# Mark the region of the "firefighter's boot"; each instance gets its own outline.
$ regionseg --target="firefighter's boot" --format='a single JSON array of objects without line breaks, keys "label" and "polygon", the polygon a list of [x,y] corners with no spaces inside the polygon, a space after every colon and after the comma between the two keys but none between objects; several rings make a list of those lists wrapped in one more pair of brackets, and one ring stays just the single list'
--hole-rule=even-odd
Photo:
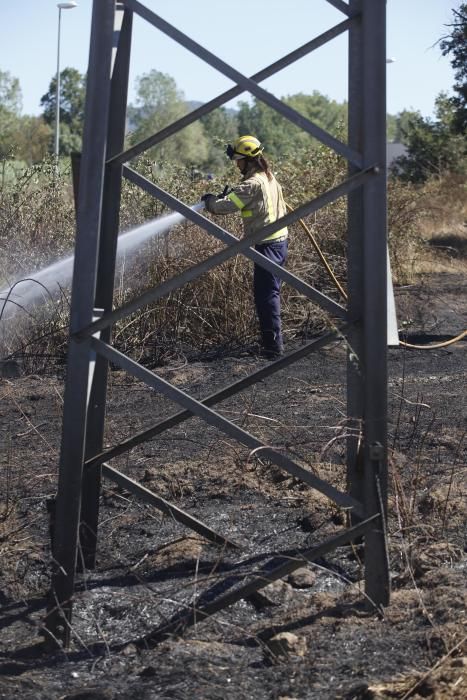
[{"label": "firefighter's boot", "polygon": [[261,354],[265,357],[269,359],[276,359],[280,357],[284,354],[283,342],[281,337],[273,331],[263,331],[261,335],[262,335],[262,350]]}]

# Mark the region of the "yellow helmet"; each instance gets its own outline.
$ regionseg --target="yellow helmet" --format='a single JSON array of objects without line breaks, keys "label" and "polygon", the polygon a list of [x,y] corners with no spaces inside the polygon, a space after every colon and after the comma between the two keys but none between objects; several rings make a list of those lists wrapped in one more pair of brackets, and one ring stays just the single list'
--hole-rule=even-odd
[{"label": "yellow helmet", "polygon": [[228,144],[226,152],[231,160],[238,160],[247,157],[255,157],[261,155],[263,151],[263,148],[259,140],[256,137],[249,135],[239,137],[233,146]]}]

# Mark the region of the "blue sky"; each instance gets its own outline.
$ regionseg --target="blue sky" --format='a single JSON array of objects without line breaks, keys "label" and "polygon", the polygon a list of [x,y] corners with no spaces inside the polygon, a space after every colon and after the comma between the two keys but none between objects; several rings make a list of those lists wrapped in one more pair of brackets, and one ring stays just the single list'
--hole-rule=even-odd
[{"label": "blue sky", "polygon": [[[342,20],[344,16],[324,0],[238,0],[233,4],[211,0],[141,0],[146,5],[241,72],[250,75]],[[446,25],[452,21],[452,9],[459,6],[461,0],[387,0],[387,55],[397,60],[388,66],[388,113],[395,114],[404,109],[417,109],[425,116],[432,116],[435,97],[442,90],[451,93],[454,80],[449,59],[442,56],[436,42],[447,32]],[[0,0],[0,69],[9,72],[20,80],[23,96],[23,114],[40,114],[40,101],[56,71],[58,12],[55,0]],[[154,69],[170,74],[188,100],[206,101],[232,86],[231,82],[137,17],[135,21],[130,80],[130,102],[134,97],[135,77]],[[342,103],[347,97],[347,38],[342,36],[261,84],[278,97],[316,90]],[[92,0],[77,0],[78,8],[62,11],[60,68],[73,67],[84,73],[87,68]]]}]

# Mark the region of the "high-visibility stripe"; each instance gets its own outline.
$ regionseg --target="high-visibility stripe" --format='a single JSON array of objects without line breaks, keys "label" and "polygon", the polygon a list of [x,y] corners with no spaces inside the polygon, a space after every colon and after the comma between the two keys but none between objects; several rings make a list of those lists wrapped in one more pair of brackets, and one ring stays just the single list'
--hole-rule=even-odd
[{"label": "high-visibility stripe", "polygon": [[227,196],[240,210],[244,210],[245,205],[241,200],[234,192],[230,192]]},{"label": "high-visibility stripe", "polygon": [[265,181],[266,185],[267,204],[268,210],[268,219],[269,219],[268,223],[272,223],[276,220],[276,216],[273,208],[273,204],[270,184],[269,180],[266,175],[263,179]]},{"label": "high-visibility stripe", "polygon": [[241,214],[242,218],[247,218],[253,216],[253,212],[246,209],[244,204],[237,194],[233,192],[228,194],[228,198],[241,210]]},{"label": "high-visibility stripe", "polygon": [[266,242],[275,240],[275,239],[283,237],[283,238],[287,238],[288,236],[288,232],[287,228],[283,228],[267,237],[261,242]]},{"label": "high-visibility stripe", "polygon": [[[270,187],[270,183],[266,176],[265,182],[266,184],[266,192],[268,215],[268,224],[276,221],[277,217],[275,211],[274,213],[273,199]],[[253,216],[253,211],[246,209],[245,205],[235,192],[230,192],[227,196],[235,205],[240,210],[242,218],[248,218]],[[264,239],[263,242],[268,241],[273,241],[279,238],[286,238],[288,234],[287,228],[283,228]],[[263,176],[259,175],[257,176],[261,178]]]},{"label": "high-visibility stripe", "polygon": [[[266,177],[262,179],[266,182],[266,189],[268,212],[268,216],[269,220],[268,223],[272,223],[278,219],[275,212],[274,213],[273,201],[269,179]],[[288,232],[286,228],[283,228],[267,237],[262,241],[272,241],[278,238],[287,236]]]}]

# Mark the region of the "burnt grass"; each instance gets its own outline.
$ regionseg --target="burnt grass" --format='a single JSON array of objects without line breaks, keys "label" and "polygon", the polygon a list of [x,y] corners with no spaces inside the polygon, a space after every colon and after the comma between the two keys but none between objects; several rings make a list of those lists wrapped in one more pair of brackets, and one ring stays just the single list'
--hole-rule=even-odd
[{"label": "burnt grass", "polygon": [[[392,592],[390,606],[378,611],[363,595],[364,549],[360,544],[341,547],[262,590],[262,595],[243,600],[191,626],[146,641],[181,611],[192,610],[234,588],[253,571],[267,572],[284,557],[300,557],[299,552],[331,536],[346,526],[345,514],[324,497],[194,417],[111,462],[113,466],[240,545],[238,550],[215,546],[108,480],[103,480],[96,569],[78,573],[69,650],[45,652],[41,637],[51,566],[47,501],[55,494],[63,402],[63,377],[51,371],[0,379],[1,456],[0,583],[0,698],[106,700],[173,698],[343,698],[465,698],[467,694],[466,605],[466,507],[467,341],[428,351],[389,349],[389,546]],[[268,444],[283,448],[305,467],[342,489],[345,484],[345,347],[337,342],[217,406],[221,413]],[[397,290],[399,322],[405,322],[409,342],[437,341],[467,328],[467,284],[461,276],[438,274],[420,284]],[[111,446],[178,410],[173,403],[119,371],[110,372],[105,445]],[[252,355],[238,353],[211,360],[198,356],[189,361],[173,361],[156,372],[198,399],[258,368],[266,361]]]}]

